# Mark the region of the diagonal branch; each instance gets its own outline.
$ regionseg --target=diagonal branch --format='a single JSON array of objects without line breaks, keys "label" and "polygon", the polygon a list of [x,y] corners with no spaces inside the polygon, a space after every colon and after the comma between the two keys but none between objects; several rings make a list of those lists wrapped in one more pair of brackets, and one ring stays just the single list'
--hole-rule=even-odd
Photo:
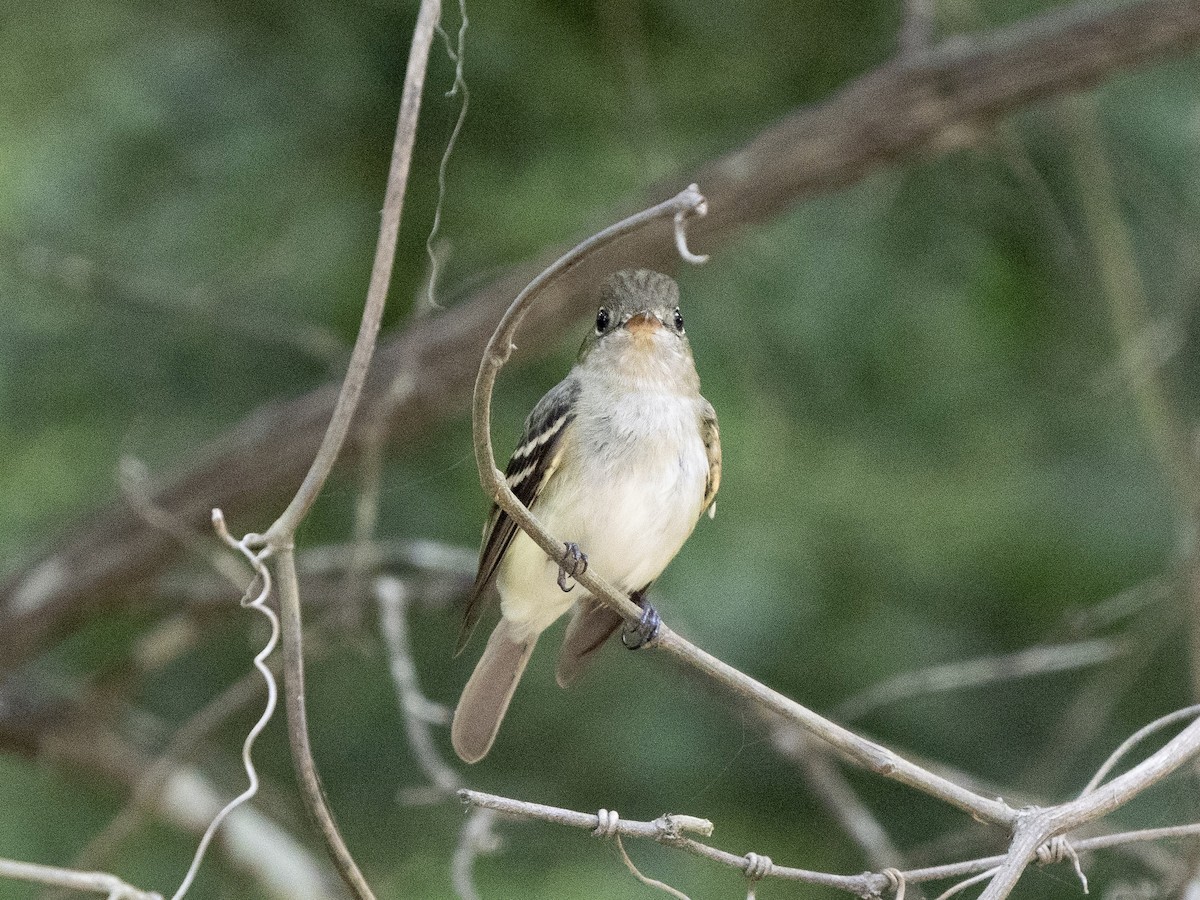
[{"label": "diagonal branch", "polygon": [[[1112,10],[1086,1],[972,38],[956,38],[864,74],[823,103],[801,109],[767,128],[743,147],[678,180],[704,183],[712,213],[692,231],[704,249],[719,250],[746,227],[765,222],[804,199],[848,185],[882,168],[917,155],[935,156],[976,139],[992,122],[1037,100],[1085,89],[1113,73],[1185,53],[1200,44],[1200,0],[1145,0]],[[176,548],[125,506],[113,506],[80,522],[49,554],[0,585],[0,659],[6,667],[16,666],[82,619],[130,599],[133,585],[142,585],[171,561]],[[234,517],[295,491],[319,446],[337,396],[337,386],[327,385],[303,396],[257,410],[160,487],[155,502],[202,528],[213,505]],[[422,318],[381,348],[363,394],[368,408],[386,393],[400,368],[413,374],[413,391],[390,411],[392,447],[413,441],[466,408],[480,352],[506,304],[543,266],[536,264],[511,271],[444,314]],[[586,310],[601,274],[626,265],[669,267],[674,263],[660,232],[652,228],[598,254],[549,292],[524,322],[530,348],[547,345],[565,320]],[[361,415],[351,426],[346,449],[353,451],[369,425]],[[644,203],[631,197],[622,208],[638,208]]]}]

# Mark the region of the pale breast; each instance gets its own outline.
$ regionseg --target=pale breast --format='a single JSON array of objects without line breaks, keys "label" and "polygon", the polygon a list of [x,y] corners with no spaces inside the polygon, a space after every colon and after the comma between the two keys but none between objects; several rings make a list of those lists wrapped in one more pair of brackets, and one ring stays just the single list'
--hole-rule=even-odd
[{"label": "pale breast", "polygon": [[[543,524],[560,539],[577,543],[589,559],[589,567],[625,592],[638,590],[655,580],[683,545],[699,518],[708,474],[708,459],[699,431],[698,400],[671,394],[639,393],[623,397],[618,416],[609,403],[600,414],[588,415],[585,404],[564,443],[580,443],[589,450],[581,454],[577,446],[564,447],[563,461],[533,509]],[[556,582],[558,561],[550,561],[523,533],[513,541],[497,578],[505,617],[535,633],[545,629],[568,609],[582,592],[562,593]]]},{"label": "pale breast", "polygon": [[581,416],[574,438],[592,448],[590,466],[563,474],[561,512],[562,528],[571,532],[599,570],[625,590],[637,590],[657,577],[682,546],[694,527],[700,513],[707,476],[707,456],[699,433],[696,400],[671,394],[637,393],[622,398],[620,415]]}]

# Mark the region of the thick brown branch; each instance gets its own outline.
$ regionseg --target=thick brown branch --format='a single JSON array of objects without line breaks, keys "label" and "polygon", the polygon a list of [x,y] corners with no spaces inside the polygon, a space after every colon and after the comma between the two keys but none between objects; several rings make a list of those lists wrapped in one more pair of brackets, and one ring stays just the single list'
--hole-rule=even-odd
[{"label": "thick brown branch", "polygon": [[[1085,2],[971,39],[956,38],[863,75],[822,104],[804,108],[765,130],[744,147],[679,180],[701,182],[710,201],[710,216],[693,224],[692,235],[702,250],[719,248],[744,227],[768,220],[803,199],[847,185],[885,166],[919,154],[936,155],[967,143],[995,119],[1037,100],[1089,87],[1112,73],[1179,54],[1200,44],[1200,0],[1148,0],[1111,11]],[[133,588],[161,570],[176,550],[169,537],[153,530],[130,510],[113,506],[82,522],[46,557],[0,586],[0,661],[13,667],[79,620],[130,596]],[[401,371],[412,379],[412,391],[389,411],[394,447],[410,441],[466,409],[478,357],[502,310],[542,266],[538,263],[509,273],[448,312],[416,322],[381,349],[363,395],[363,410],[348,436],[348,449],[353,450],[365,431],[365,423]],[[202,528],[215,505],[236,516],[295,491],[314,456],[337,396],[336,384],[257,411],[156,492],[156,503]],[[673,266],[670,243],[653,227],[596,254],[550,291],[523,324],[526,347],[540,347],[561,331],[563,321],[590,306],[592,286],[607,272],[624,265]],[[631,199],[625,209],[647,205]]]}]

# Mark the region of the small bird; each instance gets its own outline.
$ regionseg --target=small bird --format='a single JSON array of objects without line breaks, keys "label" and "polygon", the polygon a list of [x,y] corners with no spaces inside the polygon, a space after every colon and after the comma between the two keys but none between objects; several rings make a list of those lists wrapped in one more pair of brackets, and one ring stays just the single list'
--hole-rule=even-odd
[{"label": "small bird", "polygon": [[721,452],[716,412],[702,395],[679,304],[678,285],[668,276],[648,270],[624,270],[610,277],[601,288],[601,305],[571,373],[542,398],[529,416],[506,472],[508,485],[549,531],[566,542],[562,559],[551,559],[495,505],[485,527],[478,573],[466,608],[458,646],[460,653],[491,596],[500,596],[501,616],[456,708],[450,733],[458,757],[471,764],[486,756],[540,634],[575,605],[557,664],[556,680],[564,688],[576,679],[590,656],[621,626],[621,617],[588,595],[572,595],[569,579],[591,565],[619,590],[626,592],[645,610],[640,623],[622,636],[627,646],[636,647],[653,638],[660,619],[644,595],[686,541],[705,509],[712,517],[721,474]]}]

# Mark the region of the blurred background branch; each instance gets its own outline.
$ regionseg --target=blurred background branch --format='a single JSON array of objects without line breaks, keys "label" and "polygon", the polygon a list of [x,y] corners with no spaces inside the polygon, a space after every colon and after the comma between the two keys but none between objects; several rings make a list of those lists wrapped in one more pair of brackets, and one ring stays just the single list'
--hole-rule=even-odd
[{"label": "blurred background branch", "polygon": [[[842,187],[909,156],[941,153],[982,141],[992,121],[1037,100],[1086,88],[1113,73],[1187,51],[1200,42],[1200,4],[1178,0],[1149,0],[1110,10],[1083,2],[977,38],[951,40],[915,60],[902,59],[861,76],[823,104],[803,109],[767,129],[738,150],[694,170],[709,199],[712,213],[693,230],[702,251],[728,243],[744,227],[768,220],[801,200]],[[0,590],[0,661],[10,667],[26,659],[67,628],[125,598],[175,557],[170,541],[126,509],[112,507],[74,525],[62,542],[43,558],[9,577]],[[202,521],[213,506],[239,516],[293,490],[312,457],[329,416],[337,389],[329,384],[308,395],[258,410],[157,488],[154,500],[184,522]],[[402,365],[414,381],[410,397],[393,407],[390,429],[394,446],[414,439],[466,407],[476,358],[500,310],[540,266],[522,266],[501,276],[450,311],[420,320],[382,346],[364,394],[363,408],[373,408]],[[525,324],[525,346],[536,347],[589,305],[598,274],[623,264],[672,268],[660,235],[652,230],[597,255],[549,294],[546,303]],[[350,434],[348,449],[353,453],[368,426],[360,417]]]}]

